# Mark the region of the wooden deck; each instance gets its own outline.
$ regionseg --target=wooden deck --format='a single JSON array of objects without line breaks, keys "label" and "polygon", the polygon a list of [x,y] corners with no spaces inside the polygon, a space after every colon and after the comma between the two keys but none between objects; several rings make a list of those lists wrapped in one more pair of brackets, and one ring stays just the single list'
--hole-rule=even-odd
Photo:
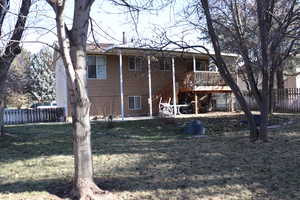
[{"label": "wooden deck", "polygon": [[222,92],[220,91],[225,92],[231,92],[231,88],[228,86],[195,86],[193,89],[193,91],[217,91]]},{"label": "wooden deck", "polygon": [[202,92],[213,93],[211,92],[218,93],[229,93],[231,92],[231,88],[227,85],[218,72],[202,71],[198,71],[200,72],[188,72],[185,77],[186,77],[184,81],[180,85],[180,91],[183,92]]},{"label": "wooden deck", "polygon": [[231,93],[232,91],[227,85],[226,88],[222,88],[210,87],[203,86],[200,88],[194,88],[196,89],[190,88],[180,88],[179,92],[186,92],[203,93]]}]

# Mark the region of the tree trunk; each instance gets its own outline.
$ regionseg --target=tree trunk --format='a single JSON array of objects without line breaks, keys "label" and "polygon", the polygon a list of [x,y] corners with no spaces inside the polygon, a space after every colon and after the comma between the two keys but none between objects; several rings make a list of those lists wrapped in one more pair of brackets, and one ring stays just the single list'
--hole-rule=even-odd
[{"label": "tree trunk", "polygon": [[268,140],[267,128],[268,122],[268,102],[267,104],[268,99],[267,98],[269,97],[262,97],[264,98],[263,103],[263,105],[260,110],[261,112],[261,122],[260,126],[259,139],[265,142],[269,141]]},{"label": "tree trunk", "polygon": [[279,95],[277,94],[284,93],[285,93],[284,85],[283,70],[282,68],[279,68],[276,72],[277,89],[277,93],[276,98],[277,102],[284,102],[284,95]]},{"label": "tree trunk", "polygon": [[269,114],[272,114],[273,113],[274,105],[274,99],[272,98],[276,97],[272,94],[274,94],[274,78],[275,74],[273,69],[271,69],[270,73],[269,88],[269,112],[268,110]]},{"label": "tree trunk", "polygon": [[100,200],[117,199],[111,194],[98,188],[93,179],[93,169],[91,143],[90,110],[90,103],[87,92],[86,68],[86,46],[90,8],[94,0],[84,1],[75,0],[73,24],[71,31],[65,26],[63,13],[64,9],[65,1],[54,1],[48,0],[48,2],[53,8],[56,13],[56,17],[58,38],[62,59],[66,69],[68,84],[72,94],[70,101],[72,106],[73,128],[73,147],[75,171],[73,182],[73,186],[72,195],[76,198],[82,200]]},{"label": "tree trunk", "polygon": [[6,90],[6,83],[8,71],[11,63],[11,61],[7,59],[2,59],[4,58],[0,57],[0,136],[3,136],[4,134],[4,114]]},{"label": "tree trunk", "polygon": [[280,68],[276,71],[277,85],[277,89],[284,89],[284,78],[283,73],[283,69],[282,67]]},{"label": "tree trunk", "polygon": [[74,187],[73,191],[75,196],[80,197],[84,199],[89,195],[93,195],[95,193],[89,190],[94,187],[93,176],[92,156],[91,147],[91,131],[89,119],[89,114],[90,104],[88,99],[79,98],[74,102],[73,106],[73,124],[72,122],[73,128],[73,147],[75,167],[74,183]]},{"label": "tree trunk", "polygon": [[245,114],[248,121],[248,125],[250,132],[250,141],[252,142],[256,142],[254,141],[258,140],[259,132],[257,128],[256,123],[252,114],[244,98],[240,95],[236,95],[237,100],[239,103],[241,107]]},{"label": "tree trunk", "polygon": [[201,0],[202,8],[204,9],[204,13],[206,18],[207,26],[210,38],[214,48],[217,66],[222,77],[230,87],[245,114],[248,120],[248,123],[250,131],[250,141],[255,142],[258,138],[258,132],[255,121],[247,103],[241,91],[232,76],[228,69],[227,65],[222,57],[221,52],[219,41],[219,39],[216,33],[213,25],[211,16],[208,3],[208,0]]},{"label": "tree trunk", "polygon": [[[90,102],[88,98],[87,93],[82,95],[80,98],[74,97],[75,98],[72,104],[72,112],[73,139],[73,148],[75,171],[73,185],[72,195],[77,198],[81,200],[99,200],[97,199],[106,200],[115,200],[116,198],[110,193],[106,191],[101,190],[94,182],[93,177],[93,165],[92,160],[91,141],[91,137],[90,114],[89,116],[90,108]],[[82,74],[78,74],[80,78],[75,82],[79,83],[81,78],[85,77],[84,70]]]},{"label": "tree trunk", "polygon": [[269,88],[270,75],[269,74],[271,65],[270,64],[270,55],[267,53],[269,52],[268,45],[270,34],[270,26],[272,19],[270,16],[269,12],[268,12],[270,8],[269,9],[270,2],[266,1],[262,1],[256,0],[257,6],[257,18],[259,31],[260,53],[261,58],[258,60],[261,60],[259,65],[261,69],[262,75],[262,89],[261,102],[260,109],[261,113],[260,132],[259,137],[262,141],[266,142],[267,140],[267,130],[269,103],[269,97],[270,93]]},{"label": "tree trunk", "polygon": [[262,106],[260,106],[261,117],[260,128],[259,139],[260,139],[265,142],[267,142],[268,139],[267,134],[268,116],[269,112],[269,100],[270,96],[269,89],[269,75],[267,71],[265,70],[263,70],[263,74],[262,89]]},{"label": "tree trunk", "polygon": [[[70,52],[70,56],[76,75],[74,81],[70,84],[75,86],[72,91],[75,95],[71,98],[72,109],[73,143],[73,148],[75,171],[73,183],[73,188],[72,193],[77,199],[84,200],[113,199],[112,194],[104,191],[98,188],[93,179],[93,165],[92,161],[91,140],[90,112],[90,103],[87,92],[86,67],[86,58],[85,45],[78,43],[78,41],[72,41],[71,39],[70,44],[71,45]],[[72,81],[69,77],[67,81]]]},{"label": "tree trunk", "polygon": [[[0,135],[4,135],[4,111],[6,96],[6,82],[9,69],[14,59],[17,55],[21,53],[20,43],[24,31],[27,18],[31,4],[31,0],[22,0],[21,6],[19,11],[17,20],[11,36],[8,42],[5,46],[4,51],[0,57]],[[1,1],[0,16],[0,35],[1,37],[1,32],[5,16],[8,11],[9,7],[9,1],[5,0],[6,1]]]},{"label": "tree trunk", "polygon": [[3,59],[1,56],[0,58],[0,136],[3,136],[4,134],[4,114],[5,104],[7,92],[7,88],[6,83],[8,71],[12,61],[11,59]]}]

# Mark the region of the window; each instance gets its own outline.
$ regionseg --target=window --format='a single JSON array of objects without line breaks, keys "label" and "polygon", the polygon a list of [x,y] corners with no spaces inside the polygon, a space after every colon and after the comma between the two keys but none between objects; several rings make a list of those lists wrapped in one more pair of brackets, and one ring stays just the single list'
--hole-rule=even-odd
[{"label": "window", "polygon": [[129,62],[128,60],[129,64],[128,62],[129,67],[129,71],[135,71],[136,70],[136,66],[135,63],[136,65],[135,61],[135,57],[129,57]]},{"label": "window", "polygon": [[88,78],[91,79],[96,79],[105,80],[107,79],[106,58],[105,56],[100,56],[96,55],[98,56],[87,56],[88,74]]},{"label": "window", "polygon": [[141,96],[130,96],[128,97],[129,105],[129,109],[132,110],[140,110],[141,108]]},{"label": "window", "polygon": [[207,62],[203,60],[198,60],[197,58],[196,63],[196,69],[194,70],[199,71],[208,71],[207,66]]},{"label": "window", "polygon": [[171,71],[172,63],[172,59],[170,58],[165,58],[167,57],[160,59],[160,70],[163,71]]},{"label": "window", "polygon": [[143,57],[139,56],[138,57],[136,56],[130,56],[128,61],[129,71],[141,71],[144,61]]}]

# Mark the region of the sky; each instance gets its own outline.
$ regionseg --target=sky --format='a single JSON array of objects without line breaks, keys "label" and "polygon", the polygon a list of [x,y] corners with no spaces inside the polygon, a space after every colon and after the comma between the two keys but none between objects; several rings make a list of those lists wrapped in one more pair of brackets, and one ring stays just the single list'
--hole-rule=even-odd
[{"label": "sky", "polygon": [[[122,32],[125,32],[127,41],[142,39],[151,39],[153,40],[162,29],[167,29],[169,37],[176,39],[181,38],[184,36],[186,40],[192,43],[195,43],[198,35],[192,31],[188,35],[185,31],[187,27],[179,26],[182,14],[182,8],[189,2],[181,0],[176,1],[163,9],[150,11],[141,11],[139,14],[135,24],[131,15],[127,12],[127,10],[118,6],[112,5],[111,1],[105,0],[95,0],[91,10],[91,16],[94,21],[94,28],[97,41],[103,43],[111,43],[120,44],[122,41]],[[52,45],[56,40],[56,31],[54,14],[51,7],[43,0],[36,0],[36,1],[31,8],[31,10],[27,25],[29,27],[25,34],[24,39],[23,47],[32,52],[36,53],[47,44]],[[71,27],[73,12],[73,1],[69,0],[65,12],[68,26]],[[8,22],[6,27],[9,31],[14,24],[16,18],[12,15],[7,17]],[[15,12],[18,10],[20,1],[16,0],[11,0],[11,11]],[[88,41],[92,42],[91,34]],[[157,0],[156,2],[162,2]]]}]

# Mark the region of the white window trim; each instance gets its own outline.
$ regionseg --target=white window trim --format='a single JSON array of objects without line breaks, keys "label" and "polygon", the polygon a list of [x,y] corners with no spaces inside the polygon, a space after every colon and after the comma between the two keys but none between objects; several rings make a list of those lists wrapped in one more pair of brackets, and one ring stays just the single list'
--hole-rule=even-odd
[{"label": "white window trim", "polygon": [[[87,71],[86,77],[87,75],[87,80],[107,80],[107,56],[103,55],[86,55],[89,56],[94,56],[95,57],[100,56],[105,58],[105,63],[106,71],[106,75],[105,79],[97,78],[98,77],[94,78],[89,78],[89,70],[88,72],[89,69],[88,64],[86,65],[87,69],[86,71]],[[97,65],[97,58],[96,60],[96,67]],[[96,71],[96,75],[97,77],[97,73]],[[97,69],[96,70],[97,72]]]},{"label": "white window trim", "polygon": [[205,67],[209,68],[208,67],[208,65],[206,61],[205,60],[201,60],[197,59],[199,60],[196,59],[196,65],[194,70],[196,70],[193,72],[212,72],[212,71],[198,70],[197,69],[197,61],[200,62],[204,62],[205,63]]},{"label": "white window trim", "polygon": [[[137,65],[138,67],[137,62],[137,61],[139,58],[142,59],[144,58],[141,56],[129,56],[128,59],[128,71],[133,72],[138,72],[142,71],[142,64],[144,63],[141,63],[141,65],[138,69]],[[134,69],[131,69],[130,66],[130,58],[134,58]]]},{"label": "white window trim", "polygon": [[[128,109],[131,110],[141,110],[142,108],[142,100],[141,102],[142,97],[140,96],[128,96]],[[133,97],[134,99],[134,108],[132,108],[134,109],[130,108],[129,104],[130,106],[129,102],[129,98],[130,98]],[[138,97],[140,102],[140,105],[139,103],[140,107],[139,108],[135,108],[135,103],[136,97]]]},{"label": "white window trim", "polygon": [[[136,71],[136,67],[137,69],[136,64],[136,56],[129,56],[128,59],[128,71]],[[134,59],[134,69],[131,69],[130,66],[130,59],[134,58],[132,59]]]},{"label": "white window trim", "polygon": [[159,67],[160,71],[164,72],[168,72],[172,71],[172,64],[171,64],[169,69],[166,68],[166,59],[170,59],[170,60],[172,59],[168,57],[164,57],[163,60],[163,70],[160,65]]}]

